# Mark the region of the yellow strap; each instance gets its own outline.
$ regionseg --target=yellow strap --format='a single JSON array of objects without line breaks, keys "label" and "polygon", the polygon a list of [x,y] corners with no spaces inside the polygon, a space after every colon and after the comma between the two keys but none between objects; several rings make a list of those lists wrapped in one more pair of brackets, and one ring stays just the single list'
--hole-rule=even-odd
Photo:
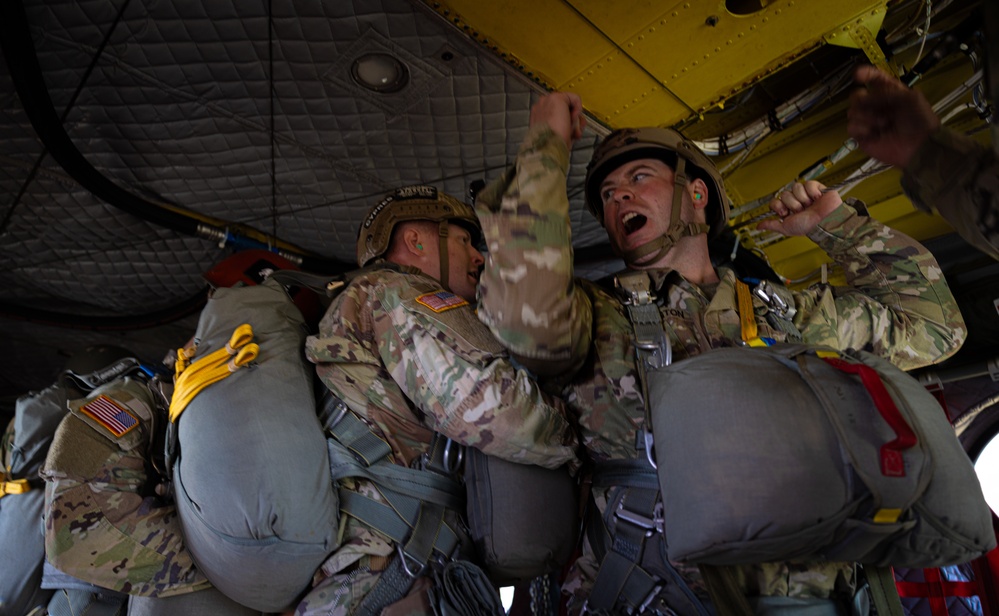
[{"label": "yellow strap", "polygon": [[[241,367],[253,361],[259,355],[259,346],[251,342],[253,335],[251,325],[243,324],[235,329],[226,346],[208,354],[196,362],[187,365],[175,379],[175,386],[169,409],[169,420],[175,423],[192,399],[206,387],[221,380]],[[182,356],[186,359],[187,355],[183,349],[178,349],[178,362]]]},{"label": "yellow strap", "polygon": [[889,508],[882,508],[877,511],[873,517],[873,521],[878,524],[889,524],[897,522],[902,512],[902,509],[896,508],[891,509]]},{"label": "yellow strap", "polygon": [[196,395],[208,386],[225,378],[240,368],[253,361],[259,355],[259,346],[255,343],[251,343],[239,350],[234,358],[230,359],[228,354],[215,357],[208,356],[195,364],[202,367],[198,371],[190,370],[184,373],[175,387],[169,410],[169,418],[172,423],[176,421]]},{"label": "yellow strap", "polygon": [[185,348],[178,348],[177,351],[175,365],[175,377],[174,375],[175,382],[182,374],[190,364],[190,360],[194,352],[194,348],[189,351]]},{"label": "yellow strap", "polygon": [[242,324],[235,329],[226,347],[231,349],[231,352],[251,342],[253,338],[253,332],[251,326],[248,324]]},{"label": "yellow strap", "polygon": [[768,345],[758,336],[758,329],[756,324],[751,292],[747,284],[737,279],[736,284],[738,310],[740,319],[742,340],[748,345],[756,347],[764,347]]},{"label": "yellow strap", "polygon": [[16,494],[24,494],[32,489],[27,479],[19,479],[17,480],[11,480],[0,482],[0,498],[7,495]]}]

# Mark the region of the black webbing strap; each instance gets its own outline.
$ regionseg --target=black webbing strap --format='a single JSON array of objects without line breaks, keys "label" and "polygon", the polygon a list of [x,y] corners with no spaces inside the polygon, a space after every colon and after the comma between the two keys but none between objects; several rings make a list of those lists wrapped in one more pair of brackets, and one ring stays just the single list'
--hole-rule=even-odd
[{"label": "black webbing strap", "polygon": [[402,599],[410,589],[415,578],[409,575],[403,566],[402,559],[398,557],[391,561],[389,565],[381,574],[378,580],[370,590],[355,610],[356,616],[377,616],[385,607]]},{"label": "black webbing strap", "polygon": [[610,549],[603,554],[594,585],[586,605],[586,610],[611,610],[622,603],[640,612],[655,598],[662,585],[661,577],[644,569],[641,565],[650,562],[656,562],[662,535],[661,509],[657,487],[653,489],[626,487],[617,488],[625,491],[614,511],[607,512],[614,520]]}]

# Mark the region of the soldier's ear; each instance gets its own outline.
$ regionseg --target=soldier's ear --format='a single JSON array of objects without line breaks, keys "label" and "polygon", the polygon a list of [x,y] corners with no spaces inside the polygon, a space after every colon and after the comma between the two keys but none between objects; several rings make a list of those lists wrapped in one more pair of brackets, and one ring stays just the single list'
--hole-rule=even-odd
[{"label": "soldier's ear", "polygon": [[425,256],[421,235],[415,226],[408,226],[403,231],[401,235],[404,250],[414,257],[421,257]]},{"label": "soldier's ear", "polygon": [[690,196],[695,209],[702,209],[707,206],[709,201],[708,188],[705,182],[699,178],[693,178],[687,185],[687,190]]}]

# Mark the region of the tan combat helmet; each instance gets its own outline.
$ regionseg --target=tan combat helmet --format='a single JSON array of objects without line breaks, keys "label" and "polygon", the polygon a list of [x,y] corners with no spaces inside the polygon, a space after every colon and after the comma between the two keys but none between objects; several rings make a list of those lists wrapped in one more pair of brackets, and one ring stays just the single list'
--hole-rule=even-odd
[{"label": "tan combat helmet", "polygon": [[472,207],[467,204],[428,185],[414,185],[400,188],[389,194],[369,211],[359,229],[357,244],[357,259],[359,267],[363,267],[387,252],[395,225],[405,221],[428,221],[440,223],[440,283],[448,290],[448,261],[447,240],[449,223],[458,224],[468,229],[476,243],[481,235],[481,227]]},{"label": "tan combat helmet", "polygon": [[[603,224],[603,204],[600,195],[600,185],[608,175],[623,164],[641,158],[653,158],[661,160],[674,169],[675,177],[670,226],[664,235],[621,256],[629,264],[657,250],[656,260],[666,254],[681,237],[708,232],[709,238],[718,236],[728,219],[729,206],[721,175],[713,163],[701,150],[675,130],[657,127],[646,127],[615,130],[596,148],[588,165],[585,183],[586,203],[590,212]],[[690,177],[702,179],[709,187],[709,200],[706,211],[708,224],[684,223],[680,219],[682,193]]]}]

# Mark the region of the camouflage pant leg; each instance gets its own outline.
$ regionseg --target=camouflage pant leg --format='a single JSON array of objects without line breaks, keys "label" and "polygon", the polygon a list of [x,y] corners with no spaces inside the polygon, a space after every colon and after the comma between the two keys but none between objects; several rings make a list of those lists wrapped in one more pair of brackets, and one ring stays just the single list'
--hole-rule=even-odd
[{"label": "camouflage pant leg", "polygon": [[582,608],[589,596],[594,584],[599,565],[590,546],[588,537],[585,537],[583,547],[583,553],[573,564],[566,579],[563,583],[561,589],[562,594],[568,595],[568,613],[572,616],[576,616],[581,613]]},{"label": "camouflage pant leg", "polygon": [[[373,572],[364,567],[359,567],[348,572],[334,575],[326,579],[310,591],[294,611],[297,616],[351,616],[380,578],[382,572]],[[431,584],[431,579],[422,576],[414,584],[407,595],[397,602],[388,606],[381,612],[381,616],[432,616],[433,611],[429,603],[427,591]]]}]

